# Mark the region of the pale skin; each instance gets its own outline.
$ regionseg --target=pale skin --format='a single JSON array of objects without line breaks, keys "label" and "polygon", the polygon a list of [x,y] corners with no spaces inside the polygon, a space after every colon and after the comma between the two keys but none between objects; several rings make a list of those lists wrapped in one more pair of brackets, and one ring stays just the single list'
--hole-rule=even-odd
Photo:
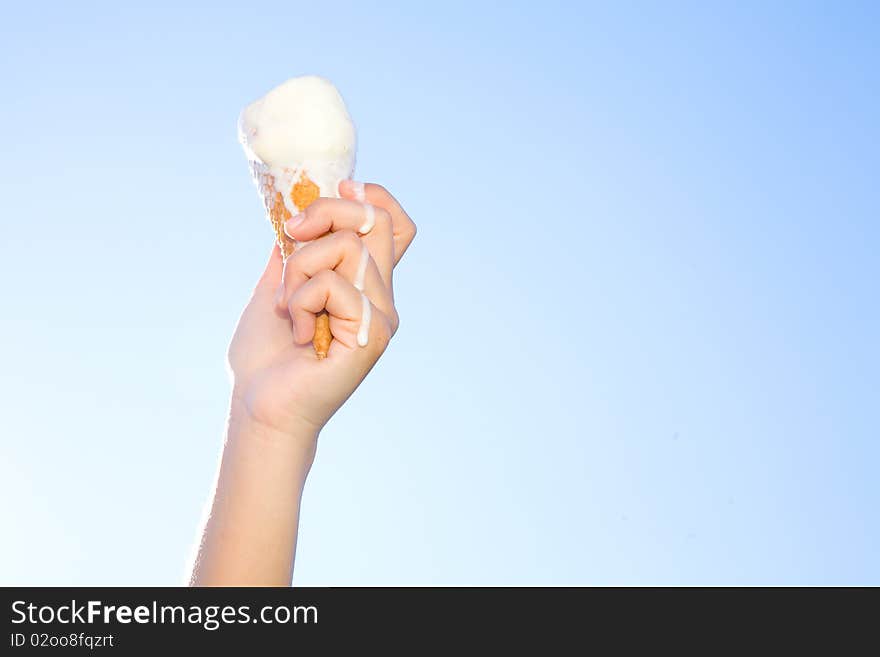
[{"label": "pale skin", "polygon": [[[325,424],[363,380],[385,350],[399,323],[393,297],[392,272],[415,236],[416,226],[399,204],[381,185],[365,184],[365,202],[375,207],[375,225],[363,235],[365,210],[354,183],[344,180],[339,187],[341,199],[321,198],[288,222],[285,231],[297,241],[310,241],[283,262],[276,245],[238,324],[227,354],[233,385],[224,448],[210,508],[189,582],[197,586],[249,585],[284,586],[291,584],[302,490],[315,456],[318,436]],[[359,347],[356,336],[364,313],[361,292],[354,287],[365,244],[369,253],[362,291],[372,305],[368,345]],[[311,344],[316,314],[322,310],[328,311],[333,339],[326,359],[318,361]]]}]

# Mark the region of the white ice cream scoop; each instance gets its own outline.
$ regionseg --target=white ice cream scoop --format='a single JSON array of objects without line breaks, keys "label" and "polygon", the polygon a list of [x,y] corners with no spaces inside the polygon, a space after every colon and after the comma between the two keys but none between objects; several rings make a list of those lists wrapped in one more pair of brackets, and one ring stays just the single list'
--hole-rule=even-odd
[{"label": "white ice cream scoop", "polygon": [[273,177],[275,191],[280,192],[289,211],[294,214],[302,209],[295,206],[290,192],[304,173],[320,189],[320,196],[338,197],[338,183],[352,175],[355,163],[356,145],[356,131],[341,95],[332,83],[318,76],[303,76],[290,79],[244,109],[239,120],[239,137],[250,160],[263,165],[264,171]]}]

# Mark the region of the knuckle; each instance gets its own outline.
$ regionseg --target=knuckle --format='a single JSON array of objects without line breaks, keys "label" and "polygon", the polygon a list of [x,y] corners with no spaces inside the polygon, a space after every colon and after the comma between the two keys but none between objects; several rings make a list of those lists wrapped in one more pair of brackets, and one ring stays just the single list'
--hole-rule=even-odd
[{"label": "knuckle", "polygon": [[353,252],[360,249],[361,244],[361,240],[358,234],[354,230],[348,229],[337,231],[336,238],[342,245],[345,250]]},{"label": "knuckle", "polygon": [[394,333],[389,318],[383,316],[383,321],[378,322],[376,327],[370,338],[370,343],[376,351],[381,354],[385,351]]},{"label": "knuckle", "polygon": [[404,232],[408,240],[413,240],[417,233],[417,228],[416,223],[409,219],[404,229]]},{"label": "knuckle", "polygon": [[383,185],[376,183],[368,183],[367,186],[373,193],[382,197],[383,197],[383,200],[387,200],[391,196],[387,189]]},{"label": "knuckle", "polygon": [[312,281],[314,281],[314,284],[324,287],[329,286],[333,281],[336,275],[332,270],[325,269],[318,272],[312,277]]},{"label": "knuckle", "polygon": [[390,212],[386,209],[382,207],[375,207],[375,218],[376,224],[384,228],[389,228],[392,224],[392,217]]},{"label": "knuckle", "polygon": [[400,324],[400,319],[399,314],[395,308],[392,308],[388,315],[388,323],[390,328],[390,332],[392,336],[396,333],[399,328]]}]

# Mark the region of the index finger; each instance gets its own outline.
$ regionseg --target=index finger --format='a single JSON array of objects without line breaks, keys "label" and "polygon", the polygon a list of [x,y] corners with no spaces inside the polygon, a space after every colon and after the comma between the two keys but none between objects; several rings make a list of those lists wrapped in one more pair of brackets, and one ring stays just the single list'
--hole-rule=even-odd
[{"label": "index finger", "polygon": [[415,237],[417,230],[415,224],[396,199],[381,185],[348,180],[342,180],[339,185],[339,193],[344,198],[368,203],[384,209],[390,213],[392,225],[393,239],[395,249],[395,264],[399,261]]}]

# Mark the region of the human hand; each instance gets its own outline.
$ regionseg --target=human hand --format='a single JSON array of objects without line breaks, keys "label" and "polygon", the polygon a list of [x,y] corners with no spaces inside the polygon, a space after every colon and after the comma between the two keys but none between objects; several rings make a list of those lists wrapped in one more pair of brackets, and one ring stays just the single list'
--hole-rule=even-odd
[{"label": "human hand", "polygon": [[[340,184],[340,199],[321,198],[287,223],[286,232],[302,244],[284,263],[276,245],[237,326],[227,355],[233,378],[233,413],[281,434],[316,436],[325,423],[353,392],[380,357],[399,324],[398,314],[394,306],[392,272],[415,236],[416,226],[399,204],[382,186],[345,181]],[[326,359],[318,360],[311,344],[316,314],[323,310],[328,311],[333,339]]]}]

